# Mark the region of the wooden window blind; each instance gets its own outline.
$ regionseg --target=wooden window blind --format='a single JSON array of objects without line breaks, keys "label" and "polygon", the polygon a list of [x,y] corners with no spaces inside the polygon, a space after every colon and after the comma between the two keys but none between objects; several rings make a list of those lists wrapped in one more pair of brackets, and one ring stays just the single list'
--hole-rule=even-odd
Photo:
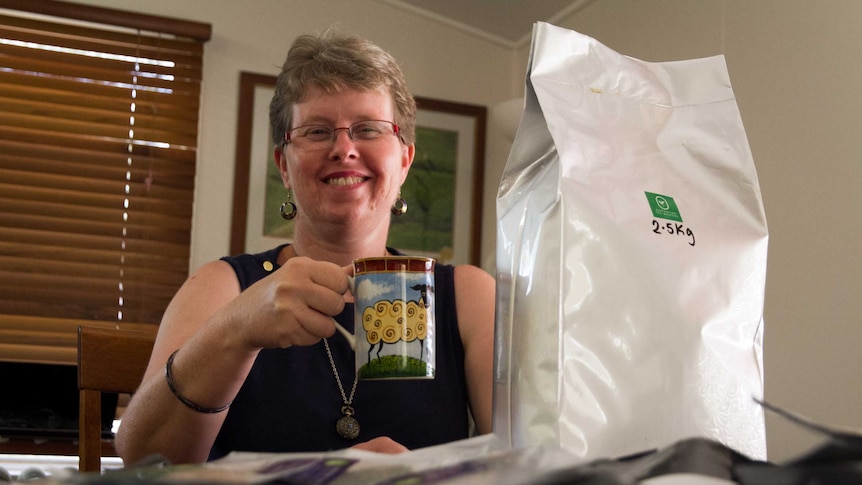
[{"label": "wooden window blind", "polygon": [[[47,0],[1,1],[0,6],[0,331],[21,332],[21,322],[29,322],[32,332],[67,320],[157,324],[171,297],[187,277],[195,170],[203,44],[209,37],[209,25]],[[0,359],[9,341],[0,343]],[[168,32],[149,31],[164,25]],[[59,17],[76,17],[72,23]]]}]

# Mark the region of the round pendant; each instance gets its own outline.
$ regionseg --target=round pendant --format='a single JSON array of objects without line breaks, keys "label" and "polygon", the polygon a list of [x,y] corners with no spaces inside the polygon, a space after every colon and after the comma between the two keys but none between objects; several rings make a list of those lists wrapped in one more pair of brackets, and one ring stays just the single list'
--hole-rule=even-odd
[{"label": "round pendant", "polygon": [[350,415],[346,414],[337,421],[336,429],[338,434],[345,439],[352,440],[357,438],[360,431],[360,427],[358,421]]}]

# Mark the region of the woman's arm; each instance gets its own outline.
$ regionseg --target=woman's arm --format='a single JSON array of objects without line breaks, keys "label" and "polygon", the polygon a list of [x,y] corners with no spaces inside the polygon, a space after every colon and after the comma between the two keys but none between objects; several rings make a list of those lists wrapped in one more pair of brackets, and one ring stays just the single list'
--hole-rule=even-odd
[{"label": "woman's arm", "polygon": [[465,368],[471,412],[479,433],[483,434],[492,432],[492,408],[495,308],[495,281],[490,275],[478,267],[466,265],[460,265],[455,268],[456,307],[460,332],[465,351]]},{"label": "woman's arm", "polygon": [[173,463],[198,462],[205,461],[228,411],[213,413],[197,412],[184,404],[170,391],[165,376],[165,363],[174,351],[178,350],[172,365],[172,377],[177,391],[190,401],[202,407],[216,408],[231,402],[241,387],[260,349],[314,344],[323,337],[332,335],[335,329],[330,316],[340,312],[344,304],[343,295],[347,290],[347,277],[341,268],[331,263],[316,262],[305,258],[292,258],[285,266],[241,293],[235,273],[227,263],[219,261],[207,264],[194,273],[179,290],[164,314],[148,368],[142,383],[123,415],[117,438],[117,449],[126,464],[130,464],[152,454],[160,454]]}]

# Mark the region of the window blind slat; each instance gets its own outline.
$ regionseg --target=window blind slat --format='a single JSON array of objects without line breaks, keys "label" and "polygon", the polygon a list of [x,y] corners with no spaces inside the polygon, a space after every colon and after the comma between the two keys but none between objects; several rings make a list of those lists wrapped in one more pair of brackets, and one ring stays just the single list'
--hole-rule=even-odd
[{"label": "window blind slat", "polygon": [[[0,170],[4,169],[13,172],[23,172],[27,171],[46,174],[54,174],[59,176],[100,178],[112,181],[122,178],[146,184],[148,179],[152,179],[150,185],[155,181],[165,186],[190,192],[193,188],[193,173],[188,173],[193,167],[183,167],[178,164],[168,165],[157,159],[138,160],[132,167],[124,166],[125,160],[108,160],[96,163],[86,163],[86,159],[78,163],[75,159],[65,163],[55,158],[23,156],[18,156],[13,153],[2,153],[0,157]],[[0,141],[0,151],[4,144]]]},{"label": "window blind slat", "polygon": [[[154,58],[154,52],[160,52],[167,56],[173,55],[186,56],[193,60],[202,56],[203,44],[183,36],[160,35],[158,29],[141,35],[137,30],[127,29],[104,30],[79,23],[55,23],[31,16],[0,15],[0,33],[11,38],[22,36],[36,36],[36,40],[47,44],[70,45],[86,50],[117,52],[130,54],[141,53]],[[4,4],[0,0],[0,7]]]},{"label": "window blind slat", "polygon": [[[26,245],[4,242],[0,242],[0,248],[4,255],[0,258],[14,265],[19,265],[21,261],[44,261],[46,265],[55,263],[76,265],[81,264],[89,264],[103,266],[117,265],[121,258],[126,266],[151,270],[155,266],[166,274],[170,274],[171,278],[165,280],[174,283],[179,279],[185,278],[186,272],[180,265],[183,259],[159,254],[145,254],[126,253],[118,248],[108,249],[72,248],[64,246],[48,244],[39,245],[31,244]],[[37,267],[25,265],[24,269]],[[11,270],[13,266],[9,265],[6,270]]]},{"label": "window blind slat", "polygon": [[165,271],[187,271],[183,265],[187,263],[189,254],[187,245],[180,243],[175,244],[165,241],[126,239],[118,237],[56,232],[51,228],[40,228],[34,229],[10,227],[6,225],[3,229],[4,235],[4,242],[29,245],[39,248],[44,248],[46,252],[52,251],[62,255],[57,246],[58,241],[62,242],[63,248],[92,248],[96,250],[104,250],[116,255],[118,260],[121,254],[138,254],[151,255],[156,254],[169,259],[170,263],[165,266]]},{"label": "window blind slat", "polygon": [[[166,281],[174,282],[185,277],[187,271],[178,265],[183,262],[181,257],[172,257],[168,255],[122,251],[118,246],[111,250],[73,247],[50,244],[49,240],[41,244],[16,244],[12,242],[0,242],[0,248],[4,255],[0,257],[11,265],[20,265],[24,262],[31,261],[42,261],[46,262],[57,261],[70,264],[108,266],[117,264],[122,260],[124,265],[151,270],[155,267],[166,274],[171,274],[170,278],[165,278]],[[10,270],[14,266],[9,266],[6,270]],[[88,266],[84,271],[90,271]],[[31,268],[25,264],[24,268]],[[155,275],[160,278],[159,273]]]},{"label": "window blind slat", "polygon": [[[0,97],[11,99],[25,99],[34,100],[52,105],[78,106],[101,110],[119,111],[128,112],[131,101],[128,97],[98,96],[85,86],[80,92],[42,87],[30,82],[26,82],[22,75],[20,80],[11,73],[0,73]],[[161,100],[147,99],[138,99],[139,108],[137,111],[138,115],[156,116],[160,119],[181,120],[196,126],[197,116],[195,96],[190,97],[185,104],[180,104],[181,99],[177,96],[163,96]]]},{"label": "window blind slat", "polygon": [[46,85],[62,89],[95,93],[102,96],[132,100],[132,89],[136,89],[137,100],[141,103],[173,98],[187,98],[191,102],[199,93],[199,84],[183,77],[172,77],[168,79],[149,78],[146,72],[136,72],[131,69],[122,71],[88,68],[82,65],[71,67],[62,62],[47,62],[37,59],[4,56],[0,56],[0,60],[5,68],[4,77],[12,81],[16,79],[19,84],[32,85],[39,80]]},{"label": "window blind slat", "polygon": [[[14,212],[23,216],[40,217],[44,214],[55,214],[61,216],[72,212],[76,215],[65,218],[79,224],[104,224],[119,228],[130,228],[133,224],[124,224],[122,220],[116,220],[117,209],[94,208],[42,201],[22,201],[0,197],[0,211],[9,212]],[[170,214],[154,214],[150,211],[128,209],[122,213],[137,222],[133,225],[141,227],[152,226],[159,227],[169,230],[187,231],[190,227],[189,218]]]},{"label": "window blind slat", "polygon": [[[33,160],[54,160],[60,163],[100,166],[107,169],[128,163],[128,142],[119,143],[95,139],[90,143],[77,142],[76,138],[61,133],[48,144],[32,131],[0,126],[0,159],[12,160],[17,157]],[[175,148],[136,147],[134,152],[135,162],[146,162],[145,165],[161,172],[179,175],[194,173],[194,152],[189,153]]]},{"label": "window blind slat", "polygon": [[[55,129],[55,120],[70,120],[84,123],[126,128],[120,132],[127,135],[131,116],[128,111],[129,100],[125,101],[126,112],[113,108],[101,108],[90,105],[76,105],[71,102],[46,102],[43,98],[29,99],[22,96],[11,98],[0,95],[0,112],[4,112],[7,125],[9,119],[15,119],[18,115],[33,116],[37,121],[46,122],[51,121],[50,128]],[[187,138],[195,134],[197,125],[195,120],[172,118],[163,114],[152,114],[147,110],[139,110],[134,115],[134,128],[137,134],[136,138],[168,140],[172,132],[179,132]]]},{"label": "window blind slat", "polygon": [[[131,140],[132,143],[147,141],[159,143],[166,143],[183,147],[196,147],[196,136],[182,133],[175,133],[161,129],[153,129],[137,126],[133,127],[116,124],[92,122],[73,118],[66,119],[44,115],[3,112],[0,112],[0,124],[8,125],[43,133],[46,138],[52,133],[62,132],[67,134],[111,139],[116,140],[129,140],[130,129],[134,129],[134,136]],[[125,121],[128,123],[128,114]]]},{"label": "window blind slat", "polygon": [[0,227],[27,229],[38,229],[49,226],[53,232],[68,233],[83,235],[117,237],[127,240],[142,239],[140,240],[156,239],[175,244],[188,244],[188,231],[181,229],[172,230],[164,227],[143,226],[135,224],[123,224],[119,222],[102,222],[83,219],[75,219],[63,214],[49,215],[15,214],[0,212]]},{"label": "window blind slat", "polygon": [[16,0],[0,0],[0,7],[54,16],[58,18],[73,19],[108,25],[119,26],[155,32],[162,32],[203,42],[209,41],[211,34],[211,28],[209,24],[167,17],[129,12],[114,9],[48,0],[30,0],[23,2]]},{"label": "window blind slat", "polygon": [[191,215],[188,205],[188,200],[183,199],[171,200],[136,197],[119,194],[103,194],[87,192],[65,191],[0,183],[0,200],[4,200],[4,204],[22,203],[26,202],[54,204],[56,210],[64,211],[74,210],[78,207],[88,207],[114,210],[125,205],[127,199],[129,207],[137,211],[145,210],[159,216],[173,217],[187,220]]},{"label": "window blind slat", "polygon": [[[24,314],[32,316],[59,318],[69,318],[69,314],[81,315],[80,319],[95,320],[110,320],[119,321],[116,303],[107,303],[103,305],[98,305],[92,302],[87,302],[74,298],[74,295],[67,295],[70,305],[58,305],[46,306],[38,301],[18,300],[5,300],[0,297],[0,308],[10,308],[12,314]],[[146,300],[146,306],[140,307],[127,306],[122,310],[123,316],[123,321],[141,322],[146,321],[156,324],[161,320],[161,312],[152,309],[160,305],[167,305],[162,300]]]},{"label": "window blind slat", "polygon": [[[60,93],[66,92],[75,95],[98,99],[103,98],[121,100],[124,110],[128,109],[131,99],[130,92],[105,83],[82,82],[70,79],[53,76],[39,76],[20,71],[0,71],[0,85],[20,86],[43,90],[47,92]],[[160,107],[168,110],[173,105],[175,110],[187,110],[186,115],[197,117],[198,99],[196,93],[200,87],[195,85],[194,89],[181,90],[177,89],[161,93],[143,90],[138,92],[136,98],[137,104],[147,107],[152,111],[158,112]]]},{"label": "window blind slat", "polygon": [[[161,185],[160,181],[154,177],[149,183],[142,177],[138,179],[131,178],[127,181],[122,179],[116,180],[109,180],[70,175],[54,174],[41,172],[29,172],[0,168],[0,183],[43,188],[51,188],[61,191],[74,191],[121,195],[125,193],[125,186],[129,184],[129,196],[136,196],[169,201],[179,201],[190,203],[192,195],[191,190],[185,190]],[[117,209],[122,209],[118,204]]]},{"label": "window blind slat", "polygon": [[101,263],[89,263],[77,261],[22,257],[18,256],[0,256],[0,263],[2,263],[3,271],[11,275],[17,275],[12,281],[18,280],[19,285],[26,278],[40,276],[44,279],[61,278],[65,277],[84,278],[93,285],[101,284],[107,287],[117,289],[116,280],[120,270],[127,274],[123,275],[131,280],[142,281],[152,285],[175,285],[184,281],[184,275],[153,269],[151,265],[143,265],[137,266],[118,259]]},{"label": "window blind slat", "polygon": [[[120,293],[118,289],[117,278],[106,279],[85,275],[62,275],[14,272],[3,269],[0,273],[0,278],[5,283],[0,283],[0,300],[15,299],[24,302],[41,302],[44,306],[44,299],[49,298],[58,304],[45,306],[60,306],[68,308],[108,308],[116,312],[119,308],[117,302]],[[165,306],[176,290],[176,286],[139,279],[125,282],[123,293],[129,299],[164,302]],[[128,301],[125,306],[133,309],[138,302]],[[151,308],[143,310],[161,313],[163,309]]]}]

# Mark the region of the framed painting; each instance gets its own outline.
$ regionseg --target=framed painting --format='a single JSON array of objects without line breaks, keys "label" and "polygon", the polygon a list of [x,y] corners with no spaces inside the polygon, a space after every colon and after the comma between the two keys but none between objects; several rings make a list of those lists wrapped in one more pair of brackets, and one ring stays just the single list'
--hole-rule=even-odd
[{"label": "framed painting", "polygon": [[[393,216],[388,245],[405,253],[435,257],[442,263],[455,264],[469,263],[478,265],[480,261],[482,198],[487,111],[486,107],[418,97],[416,153],[411,171],[402,189],[402,196],[408,204],[408,211],[400,216]],[[293,223],[280,218],[279,208],[285,199],[285,191],[274,163],[268,116],[269,102],[274,92],[275,76],[241,72],[235,165],[235,176],[230,253],[259,252],[293,240]]]},{"label": "framed painting", "polygon": [[409,204],[406,214],[392,218],[388,245],[408,254],[424,255],[448,264],[480,264],[482,201],[487,113],[485,106],[465,104],[416,96],[417,108],[416,147],[414,160],[409,174],[402,188],[402,198]]}]

